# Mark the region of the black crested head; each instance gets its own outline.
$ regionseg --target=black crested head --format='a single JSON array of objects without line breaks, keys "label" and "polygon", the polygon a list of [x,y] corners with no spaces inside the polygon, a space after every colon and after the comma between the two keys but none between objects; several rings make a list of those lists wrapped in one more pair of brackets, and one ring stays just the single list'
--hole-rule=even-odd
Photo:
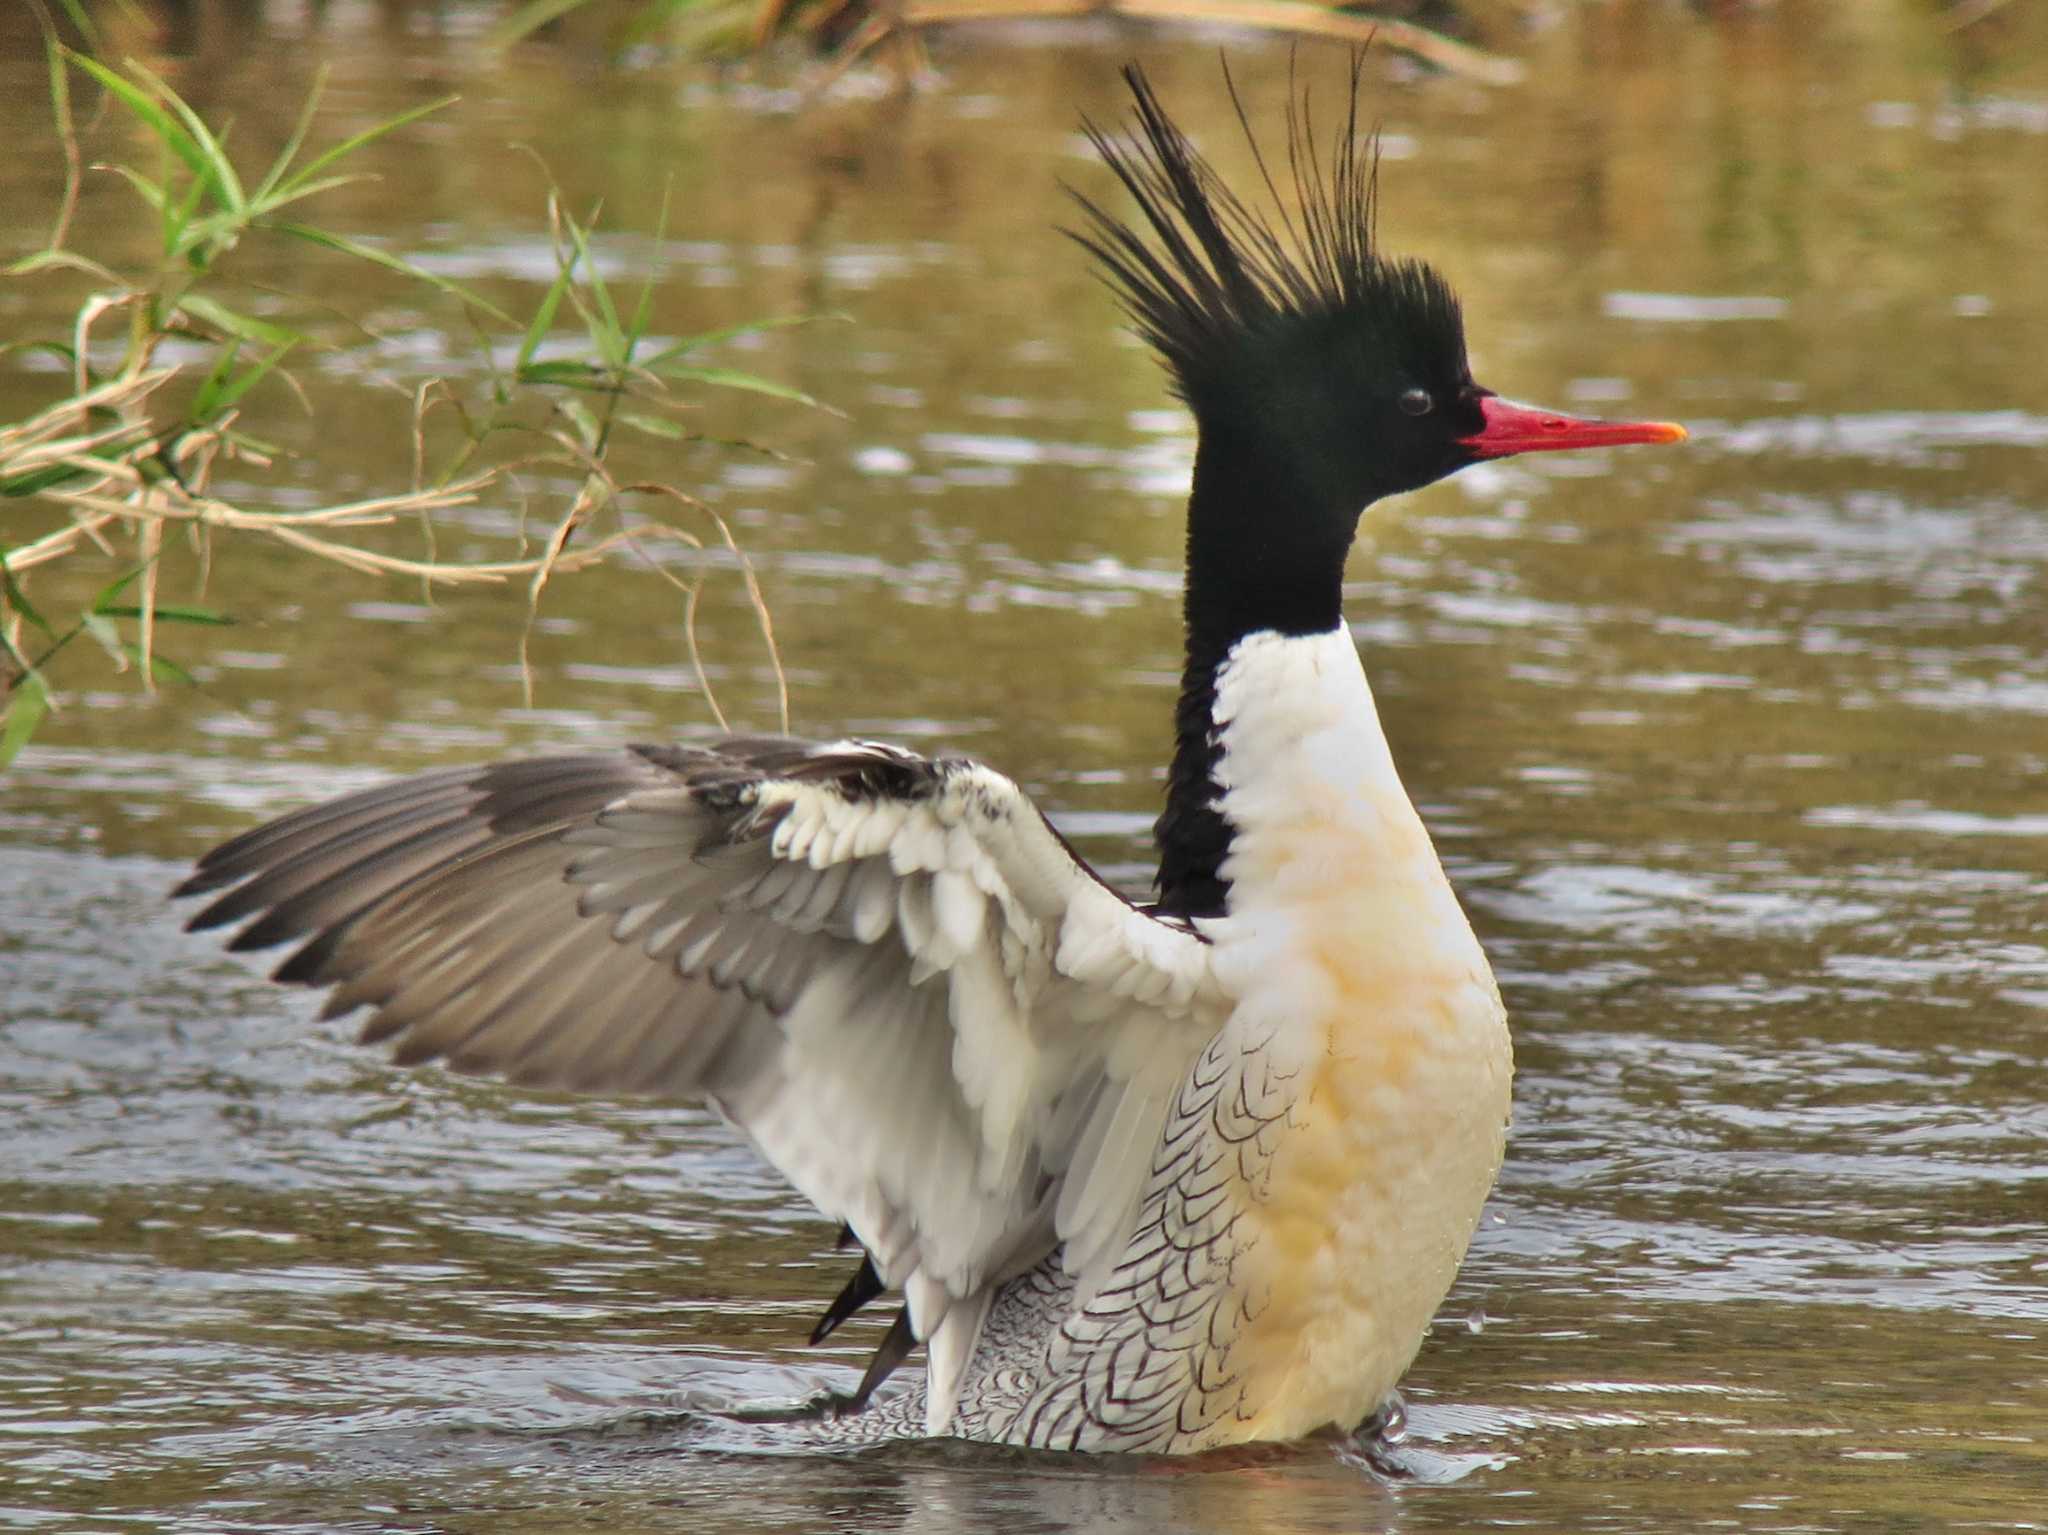
[{"label": "black crested head", "polygon": [[1318,150],[1307,95],[1290,80],[1285,162],[1299,212],[1290,214],[1225,66],[1224,78],[1262,181],[1263,210],[1235,195],[1169,117],[1140,69],[1124,71],[1134,99],[1133,131],[1121,137],[1087,124],[1088,135],[1138,206],[1140,219],[1127,223],[1076,193],[1087,223],[1074,237],[1092,253],[1138,330],[1159,353],[1199,426],[1189,509],[1184,610],[1187,646],[1166,807],[1158,821],[1160,911],[1193,917],[1227,910],[1225,868],[1233,834],[1220,809],[1221,733],[1215,719],[1217,673],[1246,635],[1324,635],[1342,623],[1342,573],[1361,510],[1377,498],[1419,488],[1470,463],[1514,454],[1684,440],[1684,429],[1668,423],[1592,421],[1504,401],[1471,379],[1459,304],[1444,279],[1426,264],[1382,258],[1375,241],[1376,151],[1358,128],[1363,55],[1354,53],[1341,134],[1326,154]]},{"label": "black crested head", "polygon": [[1139,333],[1158,351],[1207,441],[1227,438],[1234,456],[1270,459],[1267,486],[1298,498],[1293,516],[1323,514],[1340,521],[1347,546],[1359,511],[1373,499],[1424,485],[1472,461],[1460,442],[1480,426],[1458,301],[1445,279],[1424,263],[1383,258],[1375,240],[1377,150],[1359,123],[1363,54],[1354,54],[1340,132],[1326,152],[1317,146],[1308,92],[1290,88],[1285,166],[1299,212],[1289,211],[1225,65],[1225,81],[1263,184],[1263,208],[1235,194],[1171,119],[1140,68],[1123,71],[1133,97],[1132,132],[1120,136],[1086,123],[1088,136],[1137,204],[1141,219],[1128,223],[1077,193],[1087,226],[1074,237],[1092,253]]}]

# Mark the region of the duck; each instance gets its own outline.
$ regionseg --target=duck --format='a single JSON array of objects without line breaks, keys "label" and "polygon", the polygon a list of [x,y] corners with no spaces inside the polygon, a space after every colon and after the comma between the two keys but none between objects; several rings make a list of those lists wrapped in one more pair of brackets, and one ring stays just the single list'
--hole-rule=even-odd
[{"label": "duck", "polygon": [[[1194,420],[1197,444],[1187,509],[1183,666],[1150,896],[1121,893],[1089,866],[1014,780],[978,760],[865,740],[736,734],[428,771],[284,815],[206,852],[176,895],[211,897],[190,928],[235,927],[231,950],[295,945],[274,979],[327,991],[323,1019],[369,1010],[360,1036],[395,1058],[536,1088],[707,1102],[860,1251],[811,1341],[886,1295],[898,1308],[861,1382],[816,1421],[839,1442],[939,1436],[1063,1451],[1181,1454],[1357,1427],[1393,1398],[1462,1262],[1504,1157],[1513,1065],[1507,1017],[1488,961],[1399,774],[1342,607],[1344,566],[1364,510],[1479,462],[1532,452],[1683,441],[1678,424],[1590,420],[1506,401],[1472,378],[1459,299],[1435,268],[1379,249],[1376,144],[1361,126],[1362,59],[1352,58],[1348,108],[1326,144],[1291,77],[1278,176],[1224,67],[1256,175],[1253,198],[1235,192],[1131,65],[1125,117],[1083,128],[1135,213],[1073,191],[1077,240]],[[923,1380],[879,1389],[920,1345]]]}]

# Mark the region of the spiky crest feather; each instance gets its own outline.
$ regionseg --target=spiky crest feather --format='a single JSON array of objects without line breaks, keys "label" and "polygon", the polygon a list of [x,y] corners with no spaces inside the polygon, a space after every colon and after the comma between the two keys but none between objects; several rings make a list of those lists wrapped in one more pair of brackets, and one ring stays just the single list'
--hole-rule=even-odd
[{"label": "spiky crest feather", "polygon": [[1133,99],[1133,132],[1123,136],[1084,119],[1083,130],[1138,206],[1149,235],[1070,188],[1088,227],[1067,232],[1091,254],[1135,327],[1168,364],[1179,396],[1198,407],[1208,385],[1240,357],[1244,348],[1297,321],[1353,318],[1381,332],[1384,343],[1418,356],[1465,360],[1460,306],[1448,283],[1425,262],[1383,259],[1376,248],[1378,139],[1359,128],[1364,52],[1352,55],[1344,123],[1327,165],[1318,149],[1308,89],[1296,89],[1291,65],[1286,134],[1287,169],[1300,213],[1288,210],[1225,60],[1225,84],[1270,203],[1270,211],[1252,205],[1234,193],[1168,114],[1139,65],[1122,70]]}]

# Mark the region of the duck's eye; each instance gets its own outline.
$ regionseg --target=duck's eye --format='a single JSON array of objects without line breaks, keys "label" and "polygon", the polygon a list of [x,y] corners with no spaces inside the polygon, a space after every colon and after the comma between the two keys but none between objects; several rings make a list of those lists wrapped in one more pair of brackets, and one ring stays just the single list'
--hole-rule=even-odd
[{"label": "duck's eye", "polygon": [[1434,401],[1428,392],[1418,387],[1406,390],[1399,396],[1398,403],[1399,407],[1404,413],[1414,417],[1426,415],[1433,409]]}]

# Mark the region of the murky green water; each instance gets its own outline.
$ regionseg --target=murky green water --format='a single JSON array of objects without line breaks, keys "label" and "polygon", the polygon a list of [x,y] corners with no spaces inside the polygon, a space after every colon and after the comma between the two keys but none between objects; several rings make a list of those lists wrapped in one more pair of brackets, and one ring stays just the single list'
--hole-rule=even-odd
[{"label": "murky green water", "polygon": [[[668,588],[629,569],[551,591],[527,708],[515,668],[519,604],[310,573],[274,551],[223,552],[212,591],[246,622],[178,646],[203,685],[152,700],[93,672],[0,792],[0,1524],[57,1528],[1141,1530],[2037,1528],[2048,1521],[2048,213],[2048,30],[2033,6],[1949,38],[1915,5],[1808,4],[1714,22],[1654,4],[1574,11],[1526,44],[1530,83],[1502,92],[1431,80],[1385,84],[1384,238],[1440,262],[1464,291],[1480,377],[1515,396],[1687,420],[1692,446],[1479,471],[1374,516],[1352,567],[1350,607],[1402,764],[1498,966],[1519,1036],[1516,1129],[1493,1211],[1408,1385],[1416,1482],[1390,1488],[1328,1444],[1174,1466],[904,1447],[833,1461],[771,1456],[773,1437],[694,1410],[846,1384],[872,1333],[820,1355],[792,1348],[841,1277],[825,1227],[699,1112],[540,1097],[387,1068],[210,943],[184,937],[162,897],[189,857],[259,815],[420,764],[706,728]],[[1175,583],[1188,429],[1064,241],[1058,179],[1097,185],[1073,124],[1115,110],[1114,66],[1135,52],[1214,144],[1227,142],[1210,41],[1092,32],[942,45],[940,87],[903,103],[862,75],[803,113],[784,86],[606,69],[575,35],[492,64],[475,47],[478,11],[206,6],[150,57],[252,152],[279,142],[317,62],[333,64],[325,133],[459,89],[463,104],[372,156],[382,181],[337,193],[322,214],[530,310],[548,276],[535,149],[579,207],[603,199],[613,271],[659,275],[657,326],[672,335],[771,312],[842,312],[730,357],[836,402],[845,420],[737,398],[706,405],[706,429],[773,441],[788,459],[706,450],[648,462],[733,518],[772,600],[799,728],[965,747],[1013,771],[1117,875],[1141,879],[1176,663]],[[263,275],[371,320],[376,336],[288,305],[337,347],[301,368],[313,414],[265,422],[304,456],[288,490],[310,503],[404,485],[408,385],[467,344],[410,287],[294,252]],[[58,185],[30,33],[0,21],[0,233],[29,249]],[[728,710],[772,723],[774,683],[731,572],[715,577],[702,633]],[[0,324],[13,337],[60,323],[60,288],[3,285]],[[141,248],[122,189],[98,177],[81,214],[91,238]],[[1232,42],[1255,112],[1278,104],[1285,49]],[[460,536],[502,553],[516,507],[475,509]],[[0,419],[24,413],[52,379],[0,371]]]}]

